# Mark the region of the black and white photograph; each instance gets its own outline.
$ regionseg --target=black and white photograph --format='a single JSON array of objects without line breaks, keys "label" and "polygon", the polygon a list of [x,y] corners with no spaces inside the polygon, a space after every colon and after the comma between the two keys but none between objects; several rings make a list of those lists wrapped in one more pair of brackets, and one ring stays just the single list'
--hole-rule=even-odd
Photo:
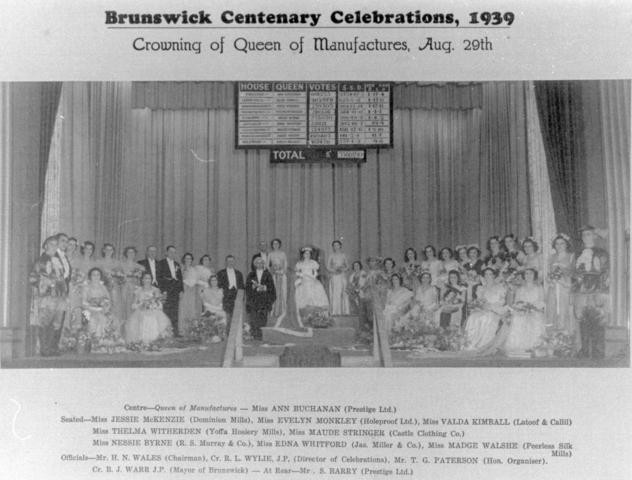
[{"label": "black and white photograph", "polygon": [[3,203],[2,217],[10,237],[3,242],[1,303],[6,312],[0,335],[3,368],[216,367],[629,367],[630,80],[421,82],[373,81],[256,81],[2,82],[2,179],[12,201]]}]

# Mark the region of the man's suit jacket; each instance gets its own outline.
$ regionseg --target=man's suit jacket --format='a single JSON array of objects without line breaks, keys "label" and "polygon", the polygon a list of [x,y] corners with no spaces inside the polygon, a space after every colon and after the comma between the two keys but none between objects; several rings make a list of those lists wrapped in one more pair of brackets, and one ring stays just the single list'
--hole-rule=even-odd
[{"label": "man's suit jacket", "polygon": [[166,258],[156,262],[156,272],[159,290],[166,292],[168,296],[178,294],[183,291],[183,280],[182,271],[178,262],[174,261],[174,265],[176,277],[175,279],[173,278]]},{"label": "man's suit jacket", "polygon": [[[257,276],[257,272],[254,270],[248,274],[246,281],[246,306],[249,311],[269,311],[276,300],[276,293],[272,274],[267,270],[263,270],[260,283],[258,281]],[[265,291],[258,291],[257,289],[258,285],[266,286]]]},{"label": "man's suit jacket", "polygon": [[[229,283],[227,269],[223,269],[217,272],[218,287],[223,289],[226,293],[229,289]],[[235,273],[236,285],[237,289],[244,289],[244,285],[243,276],[241,272],[235,269]]]},{"label": "man's suit jacket", "polygon": [[[62,274],[64,274],[64,279],[66,286],[66,293],[68,292],[69,288],[69,286],[72,274],[72,266],[70,265],[70,261],[66,255],[65,257],[67,264],[68,270],[66,271],[62,271]],[[61,256],[57,250],[54,255],[62,265],[63,268],[63,262]]]},{"label": "man's suit jacket", "polygon": [[[144,268],[146,272],[151,274],[152,273],[150,268],[149,261],[147,258],[139,261],[137,262]],[[158,260],[155,260],[155,272],[156,278],[153,278],[152,285],[157,286],[158,286]]]}]

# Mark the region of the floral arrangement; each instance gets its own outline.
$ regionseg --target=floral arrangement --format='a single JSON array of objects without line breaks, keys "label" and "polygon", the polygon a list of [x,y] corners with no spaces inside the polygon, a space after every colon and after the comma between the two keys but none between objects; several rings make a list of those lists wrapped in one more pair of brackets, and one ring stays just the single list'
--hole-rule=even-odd
[{"label": "floral arrangement", "polygon": [[103,311],[107,311],[111,305],[110,300],[106,295],[101,297],[95,297],[88,299],[88,308],[84,308],[82,311],[84,318],[89,321],[90,319],[90,310]]},{"label": "floral arrangement", "polygon": [[162,309],[162,306],[166,298],[166,293],[161,293],[157,291],[153,292],[151,297],[143,299],[139,304],[138,308],[142,310],[153,310]]},{"label": "floral arrangement", "polygon": [[204,343],[217,343],[226,338],[226,322],[224,318],[214,313],[207,311],[198,318],[192,321],[190,326],[189,335],[192,339]]},{"label": "floral arrangement", "polygon": [[333,326],[333,320],[330,315],[327,307],[308,306],[300,310],[299,313],[304,324],[306,326],[314,328],[327,328]]},{"label": "floral arrangement", "polygon": [[72,270],[70,280],[72,284],[77,285],[82,283],[86,280],[86,276],[83,271],[77,268],[76,268]]},{"label": "floral arrangement", "polygon": [[433,325],[419,324],[411,322],[393,330],[391,334],[391,347],[401,349],[410,349],[430,351],[460,351],[465,345],[466,341],[465,336],[461,328],[457,326],[452,326],[445,328]]},{"label": "floral arrangement", "polygon": [[109,354],[122,352],[127,350],[124,340],[118,335],[114,326],[110,323],[105,329],[103,337],[99,338],[98,340],[93,338],[91,342],[91,351],[94,353],[105,353]]},{"label": "floral arrangement", "polygon": [[145,343],[141,341],[136,342],[128,343],[127,348],[129,351],[143,353],[141,352],[161,351],[161,346],[156,343]]},{"label": "floral arrangement", "polygon": [[258,282],[257,281],[253,279],[251,282],[252,288],[257,292],[263,292],[267,291],[267,286]]},{"label": "floral arrangement", "polygon": [[533,353],[535,357],[569,357],[573,356],[576,350],[575,337],[565,332],[556,332],[542,337],[540,344],[533,349]]}]

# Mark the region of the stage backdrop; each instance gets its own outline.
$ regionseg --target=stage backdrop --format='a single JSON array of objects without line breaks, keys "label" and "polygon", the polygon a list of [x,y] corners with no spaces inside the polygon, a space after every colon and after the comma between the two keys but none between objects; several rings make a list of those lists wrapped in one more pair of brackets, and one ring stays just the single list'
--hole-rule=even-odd
[{"label": "stage backdrop", "polygon": [[203,82],[194,84],[64,83],[51,156],[43,225],[44,233],[62,230],[81,239],[114,243],[119,250],[126,246],[177,245],[179,252],[210,253],[219,268],[226,253],[236,254],[243,269],[261,239],[281,238],[293,264],[300,246],[309,243],[328,251],[332,240],[340,237],[351,259],[365,259],[370,253],[394,257],[399,264],[408,245],[420,250],[428,243],[438,247],[477,242],[482,246],[489,235],[511,232],[519,236],[531,235],[527,150],[526,83],[491,83],[436,85],[399,84],[395,89],[394,149],[368,150],[368,161],[360,165],[270,165],[267,151],[240,151],[234,149],[235,119],[232,84]]}]

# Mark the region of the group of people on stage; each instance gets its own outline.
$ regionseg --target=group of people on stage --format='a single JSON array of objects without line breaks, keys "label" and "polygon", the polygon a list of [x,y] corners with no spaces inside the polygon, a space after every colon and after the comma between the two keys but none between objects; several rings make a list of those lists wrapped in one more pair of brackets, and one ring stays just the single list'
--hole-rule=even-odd
[{"label": "group of people on stage", "polygon": [[[78,322],[86,323],[94,351],[103,347],[110,351],[136,343],[150,344],[173,336],[188,336],[196,320],[209,315],[225,326],[234,310],[238,290],[245,289],[248,323],[254,339],[261,339],[263,325],[284,326],[286,317],[295,318],[298,327],[309,326],[309,315],[318,310],[329,315],[357,314],[368,324],[373,299],[379,298],[384,305],[384,319],[387,332],[410,325],[427,325],[462,328],[467,339],[465,349],[480,352],[502,349],[508,351],[527,351],[537,345],[548,326],[574,335],[578,324],[571,299],[572,280],[578,270],[587,274],[585,287],[607,269],[607,256],[594,246],[595,230],[591,226],[582,232],[583,248],[574,253],[569,236],[561,233],[552,240],[553,253],[546,264],[546,292],[543,285],[544,261],[536,241],[531,238],[518,242],[514,235],[489,237],[484,254],[477,244],[437,249],[431,245],[424,247],[422,259],[414,248],[406,248],[401,266],[392,258],[368,257],[366,267],[359,261],[350,262],[340,240],[334,240],[323,267],[319,262],[319,251],[310,245],[301,249],[297,263],[291,269],[280,239],[260,243],[246,278],[237,268],[234,256],[227,255],[224,269],[214,273],[209,255],[202,255],[197,261],[191,253],[185,253],[178,263],[176,247],[170,245],[165,249],[164,258],[157,259],[158,249],[152,244],[145,249],[145,259],[139,259],[136,247],[126,247],[118,260],[113,244],[103,244],[99,255],[95,255],[96,245],[89,241],[78,244],[77,240],[63,233],[47,238],[30,278],[35,291],[31,324],[39,326],[41,355],[54,355],[58,351],[63,324],[70,328]],[[293,279],[294,309],[288,316],[289,275]]]}]

